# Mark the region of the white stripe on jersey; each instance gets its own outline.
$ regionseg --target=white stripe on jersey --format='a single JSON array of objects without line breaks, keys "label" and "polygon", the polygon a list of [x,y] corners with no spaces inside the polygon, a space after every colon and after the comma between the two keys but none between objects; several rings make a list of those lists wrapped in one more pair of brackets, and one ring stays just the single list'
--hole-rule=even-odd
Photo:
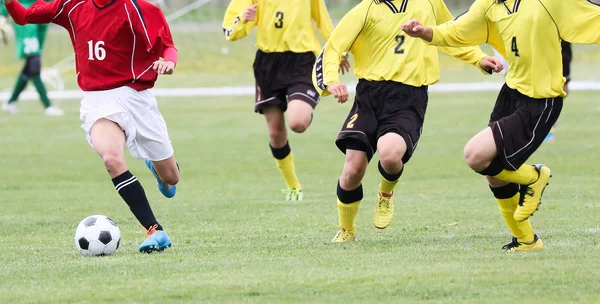
[{"label": "white stripe on jersey", "polygon": [[133,35],[133,48],[131,58],[131,69],[134,81],[136,80],[136,77],[134,67],[134,58],[136,42],[136,35],[133,26],[128,9],[127,8],[127,4],[124,4],[125,9],[127,14],[130,25],[131,30]]},{"label": "white stripe on jersey", "polygon": [[138,7],[134,4],[133,0],[130,0],[130,1],[135,9],[137,13],[143,28],[145,32],[146,37],[148,41],[149,46],[150,44],[150,50],[153,46],[151,42],[147,31],[146,26],[142,18],[141,13],[138,9]]},{"label": "white stripe on jersey", "polygon": [[68,3],[72,1],[73,0],[69,0],[65,2],[64,2],[61,8],[58,13],[54,16],[53,20],[55,20],[63,11],[65,7]]},{"label": "white stripe on jersey", "polygon": [[76,35],[74,29],[73,24],[71,20],[70,15],[76,7],[77,7],[85,2],[86,1],[82,1],[78,3],[69,11],[68,15],[68,19],[70,23],[73,36],[73,42],[76,42]]}]

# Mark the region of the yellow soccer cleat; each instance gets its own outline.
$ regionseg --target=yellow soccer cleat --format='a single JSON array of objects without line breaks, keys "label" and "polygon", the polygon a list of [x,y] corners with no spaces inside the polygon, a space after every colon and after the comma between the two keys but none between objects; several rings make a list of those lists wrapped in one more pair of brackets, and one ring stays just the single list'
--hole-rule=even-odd
[{"label": "yellow soccer cleat", "polygon": [[303,199],[303,193],[302,189],[298,189],[294,188],[292,189],[288,189],[282,190],[282,192],[283,194],[284,192],[286,201],[302,201]]},{"label": "yellow soccer cleat", "polygon": [[543,250],[544,246],[542,240],[536,235],[535,234],[533,243],[529,244],[519,243],[517,240],[517,238],[513,237],[511,243],[506,244],[502,248],[502,250],[506,252],[525,251],[536,251]]},{"label": "yellow soccer cleat", "polygon": [[391,222],[394,212],[394,197],[393,193],[389,197],[384,195],[380,192],[378,192],[377,202],[373,218],[373,223],[376,228],[381,229],[386,229]]},{"label": "yellow soccer cleat", "polygon": [[520,201],[514,214],[515,221],[520,222],[527,220],[538,209],[541,202],[541,198],[551,176],[551,170],[546,166],[542,164],[539,164],[534,166],[537,171],[539,175],[538,179],[533,183],[523,188],[523,195]]},{"label": "yellow soccer cleat", "polygon": [[332,240],[331,242],[336,243],[354,242],[355,240],[355,233],[353,228],[352,231],[341,229],[335,236]]}]

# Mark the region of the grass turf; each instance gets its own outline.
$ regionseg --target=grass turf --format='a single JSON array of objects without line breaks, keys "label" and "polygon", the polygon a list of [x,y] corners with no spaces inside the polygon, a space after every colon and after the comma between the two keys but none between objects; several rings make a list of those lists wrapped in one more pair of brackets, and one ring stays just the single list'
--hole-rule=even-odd
[{"label": "grass turf", "polygon": [[[557,143],[543,145],[530,162],[546,162],[553,170],[554,177],[532,222],[547,246],[543,253],[505,254],[499,248],[511,239],[483,178],[469,171],[462,159],[462,148],[468,139],[485,125],[496,94],[432,94],[422,140],[397,189],[396,217],[388,230],[376,231],[371,223],[376,188],[379,178],[374,159],[364,180],[365,198],[358,215],[358,243],[338,245],[328,243],[337,230],[335,186],[345,158],[332,144],[351,104],[337,105],[332,98],[324,99],[307,134],[289,136],[295,156],[298,174],[305,189],[305,202],[285,202],[279,190],[284,186],[268,149],[266,126],[261,116],[252,113],[252,98],[217,98],[161,99],[161,105],[182,170],[182,180],[174,200],[162,198],[142,161],[129,159],[130,168],[145,187],[156,214],[173,239],[174,247],[161,254],[141,255],[136,248],[146,236],[115,191],[99,159],[87,144],[78,119],[78,102],[70,101],[61,103],[67,114],[65,119],[42,117],[38,103],[22,103],[20,116],[1,116],[2,144],[0,151],[1,238],[3,249],[0,258],[0,303],[189,303],[379,302],[418,302],[467,303],[523,301],[528,303],[597,302],[600,287],[597,283],[600,234],[597,165],[600,161],[597,119],[599,115],[595,92],[574,92],[567,100],[559,125]],[[116,220],[122,231],[121,248],[111,257],[83,258],[75,249],[73,237],[78,221],[91,214],[105,214]]]}]

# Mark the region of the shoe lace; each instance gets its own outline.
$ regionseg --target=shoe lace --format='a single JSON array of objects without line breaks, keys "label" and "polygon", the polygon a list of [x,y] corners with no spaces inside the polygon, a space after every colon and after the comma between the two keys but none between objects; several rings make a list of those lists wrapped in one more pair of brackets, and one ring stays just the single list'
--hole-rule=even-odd
[{"label": "shoe lace", "polygon": [[514,248],[519,247],[521,245],[518,241],[516,237],[513,237],[510,243],[507,244],[502,247],[502,250],[505,251],[509,251]]},{"label": "shoe lace", "polygon": [[156,224],[152,225],[149,229],[148,227],[147,234],[149,236],[153,234],[157,231],[158,226],[159,225]]},{"label": "shoe lace", "polygon": [[340,239],[345,241],[346,240],[350,239],[350,233],[348,233],[348,231],[344,229],[343,229],[337,232],[336,239]]},{"label": "shoe lace", "polygon": [[378,213],[383,214],[389,213],[391,210],[391,203],[390,198],[392,197],[386,197],[380,194],[380,198],[378,201]]},{"label": "shoe lace", "polygon": [[524,203],[524,202],[527,198],[528,197],[533,197],[535,194],[535,192],[531,187],[527,186],[522,186],[521,191],[520,189],[521,194],[518,204],[522,207]]}]

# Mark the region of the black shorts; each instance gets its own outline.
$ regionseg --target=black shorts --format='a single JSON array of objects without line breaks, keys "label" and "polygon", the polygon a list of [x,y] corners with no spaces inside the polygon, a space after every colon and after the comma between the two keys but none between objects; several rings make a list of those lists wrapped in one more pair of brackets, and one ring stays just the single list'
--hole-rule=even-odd
[{"label": "black shorts", "polygon": [[516,170],[527,161],[527,160],[539,147],[559,117],[563,105],[563,101],[562,97],[535,99],[524,95],[514,89],[509,88],[506,84],[501,89],[491,116],[489,124],[492,130],[497,149],[498,155],[503,164],[504,168],[508,170]]},{"label": "black shorts", "polygon": [[313,52],[303,53],[284,52],[276,53],[266,53],[258,49],[253,67],[256,83],[256,91],[255,112],[261,113],[264,108],[274,105],[280,106],[283,111],[286,111],[288,100],[301,100],[309,104],[315,109],[320,99],[319,95],[312,84],[312,72],[316,59]]},{"label": "black shorts", "polygon": [[421,135],[428,101],[428,86],[415,87],[392,81],[369,81],[361,79],[358,84],[354,104],[336,140],[337,147],[344,153],[348,149],[364,151],[370,161],[377,149],[377,142],[379,138],[387,133],[396,133],[402,136],[406,143],[407,150],[403,158],[404,163],[408,162],[416,148]]}]

